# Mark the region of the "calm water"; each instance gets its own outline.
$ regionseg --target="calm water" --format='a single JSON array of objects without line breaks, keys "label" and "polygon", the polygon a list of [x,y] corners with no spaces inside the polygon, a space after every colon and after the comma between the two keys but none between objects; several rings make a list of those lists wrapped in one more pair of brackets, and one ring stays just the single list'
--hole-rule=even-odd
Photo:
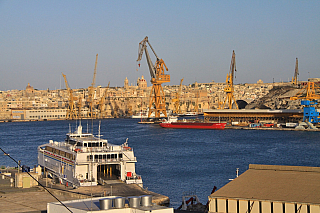
[{"label": "calm water", "polygon": [[[240,168],[240,174],[248,169],[249,164],[260,164],[306,166],[313,166],[320,167],[320,132],[282,131],[234,130],[197,130],[175,129],[163,129],[156,125],[147,125],[137,124],[138,120],[130,119],[107,119],[101,121],[101,134],[113,144],[123,144],[128,137],[129,144],[133,149],[137,158],[136,173],[142,175],[145,187],[152,191],[169,196],[171,200],[171,205],[175,208],[181,204],[183,191],[195,191],[203,204],[205,203],[214,185],[220,188],[229,182],[228,178],[234,178],[236,174],[236,168]],[[63,141],[70,125],[74,132],[76,125],[76,121],[46,121],[42,122],[8,123],[0,123],[0,147],[10,154],[14,158],[31,167],[37,164],[37,146],[46,143],[50,140]],[[12,160],[0,153],[0,165],[16,166]],[[93,121],[93,133],[98,135],[98,121]],[[83,129],[90,128],[92,121],[82,121]]]}]

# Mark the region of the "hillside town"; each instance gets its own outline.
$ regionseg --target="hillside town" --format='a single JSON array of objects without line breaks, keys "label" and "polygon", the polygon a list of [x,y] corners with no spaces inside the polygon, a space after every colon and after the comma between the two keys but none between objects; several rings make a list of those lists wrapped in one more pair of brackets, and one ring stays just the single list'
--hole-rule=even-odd
[{"label": "hillside town", "polygon": [[[124,81],[124,87],[114,87],[98,86],[94,88],[70,89],[71,88],[52,90],[38,90],[28,83],[25,90],[16,90],[0,91],[0,121],[51,120],[61,120],[73,118],[67,115],[70,107],[74,103],[74,110],[78,112],[78,118],[114,118],[129,117],[143,111],[147,111],[149,106],[151,87],[147,85],[147,81],[142,75],[134,85],[130,85],[127,77]],[[175,106],[178,98],[179,113],[194,112],[201,112],[205,109],[221,109],[226,95],[224,91],[227,83],[218,83],[213,81],[209,83],[195,83],[188,85],[164,85],[163,89],[165,100],[166,108],[169,114],[175,111]],[[300,108],[299,101],[293,101],[294,104],[282,106],[290,101],[288,98],[297,92],[290,82],[267,83],[260,80],[254,84],[240,84],[234,85],[234,95],[235,99],[249,104],[267,95],[272,88],[289,86],[291,93],[282,99],[279,99],[277,104],[272,103],[265,107],[276,109],[282,107],[293,109]]]}]

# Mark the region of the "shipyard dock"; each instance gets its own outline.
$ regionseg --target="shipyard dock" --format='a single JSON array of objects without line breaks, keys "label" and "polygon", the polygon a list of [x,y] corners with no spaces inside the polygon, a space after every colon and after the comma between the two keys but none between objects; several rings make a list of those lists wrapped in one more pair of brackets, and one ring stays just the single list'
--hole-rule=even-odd
[{"label": "shipyard dock", "polygon": [[[74,188],[59,184],[53,184],[52,179],[48,178],[39,179],[39,182],[44,186],[55,196],[62,201],[83,199],[92,197],[119,196],[126,197],[131,196],[152,195],[152,202],[159,205],[168,205],[170,201],[167,196],[155,193],[141,187],[136,184],[126,184],[119,180],[111,180],[102,185]],[[14,187],[14,175],[18,170],[8,170],[10,171],[1,170],[0,179],[0,201],[1,211],[6,212],[47,212],[47,203],[54,202],[58,201],[46,191],[43,187],[37,186],[29,188],[22,188]],[[11,176],[3,174],[11,174]]]}]

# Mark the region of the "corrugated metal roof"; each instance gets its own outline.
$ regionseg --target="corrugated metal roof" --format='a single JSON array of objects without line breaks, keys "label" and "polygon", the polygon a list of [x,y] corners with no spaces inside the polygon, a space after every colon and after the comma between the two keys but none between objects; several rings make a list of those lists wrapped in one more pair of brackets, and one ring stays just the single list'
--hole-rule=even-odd
[{"label": "corrugated metal roof", "polygon": [[214,193],[209,196],[211,198],[226,198],[243,199],[260,200],[281,201],[314,204],[320,204],[320,168],[318,167],[283,166],[261,165],[254,165],[250,164],[248,170]]}]

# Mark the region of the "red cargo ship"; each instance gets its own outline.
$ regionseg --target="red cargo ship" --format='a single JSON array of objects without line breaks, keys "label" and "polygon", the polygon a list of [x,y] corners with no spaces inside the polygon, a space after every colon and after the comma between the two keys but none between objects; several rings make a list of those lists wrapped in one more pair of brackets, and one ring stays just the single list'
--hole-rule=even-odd
[{"label": "red cargo ship", "polygon": [[182,120],[183,121],[178,121],[178,119],[174,117],[175,118],[168,118],[168,121],[163,121],[165,122],[160,123],[160,126],[164,128],[173,128],[190,129],[224,129],[226,125],[226,123],[218,123],[202,122]]}]

